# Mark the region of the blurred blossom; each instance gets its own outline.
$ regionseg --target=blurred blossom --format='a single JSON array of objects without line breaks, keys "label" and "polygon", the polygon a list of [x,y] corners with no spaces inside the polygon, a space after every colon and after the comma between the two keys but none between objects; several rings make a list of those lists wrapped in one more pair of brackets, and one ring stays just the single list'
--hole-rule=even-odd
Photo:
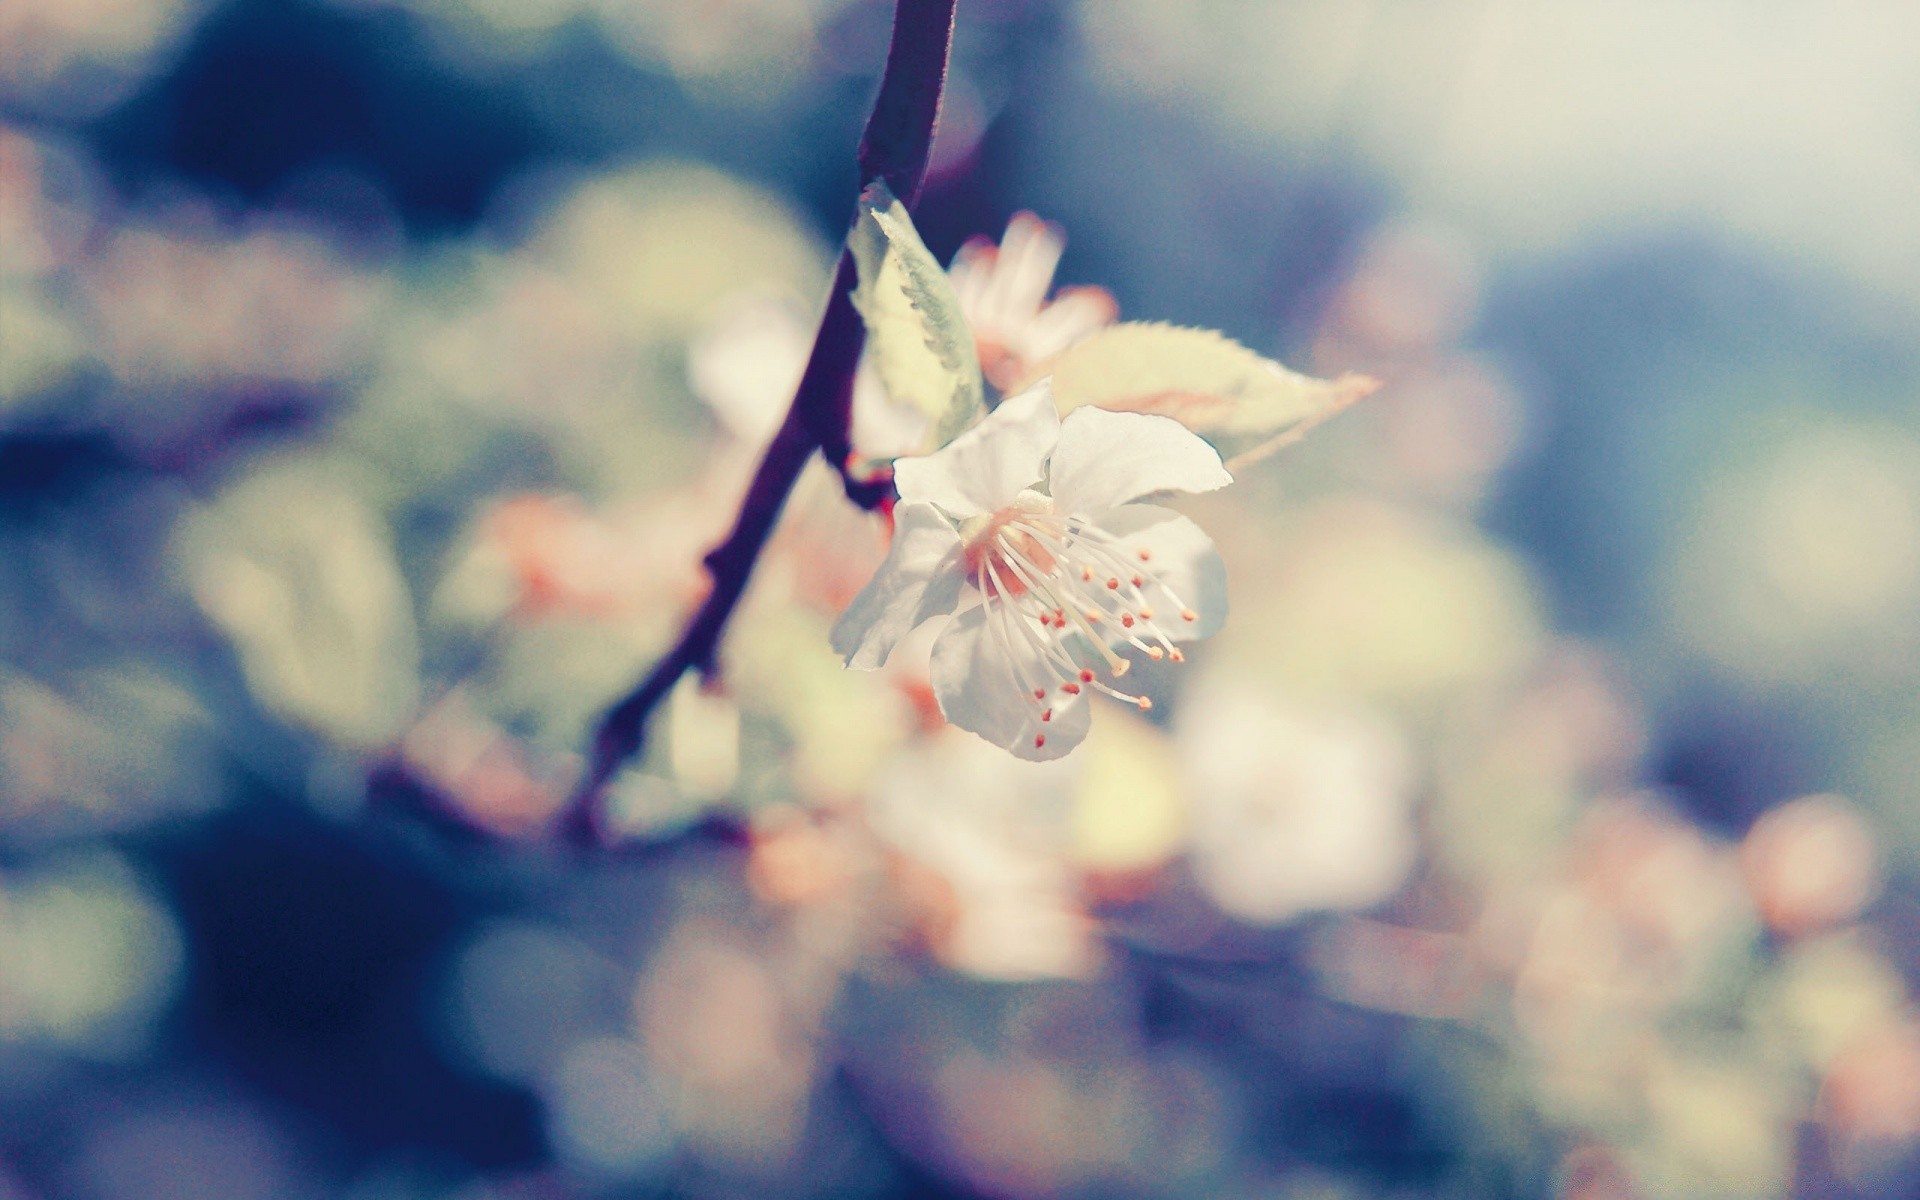
[{"label": "blurred blossom", "polygon": [[1507,879],[1531,877],[1538,869],[1541,855],[1552,853],[1563,840],[1577,805],[1593,789],[1630,784],[1645,737],[1641,715],[1617,692],[1604,661],[1592,650],[1566,644],[1548,648],[1532,671],[1506,694],[1459,706],[1438,752],[1439,785],[1432,823],[1440,851],[1457,866],[1476,875]]},{"label": "blurred blossom", "polygon": [[1217,653],[1246,655],[1280,682],[1308,693],[1329,693],[1435,705],[1459,688],[1506,679],[1530,662],[1539,647],[1541,621],[1532,581],[1521,562],[1470,527],[1370,500],[1344,496],[1319,502],[1289,518],[1276,536],[1223,531],[1222,542],[1240,572],[1262,580],[1262,587],[1236,592],[1236,614]]},{"label": "blurred blossom", "polygon": [[1073,863],[1094,877],[1092,882],[1111,899],[1125,899],[1151,880],[1150,873],[1178,853],[1188,839],[1190,818],[1175,740],[1144,718],[1117,708],[1094,726],[1080,754],[1080,778],[1075,782],[1070,832]]},{"label": "blurred blossom", "polygon": [[734,786],[740,770],[740,709],[718,687],[709,687],[695,675],[683,676],[670,697],[664,732],[675,781],[683,793],[693,799],[713,799],[726,795]]},{"label": "blurred blossom", "polygon": [[462,817],[502,837],[527,837],[544,831],[562,806],[579,765],[573,758],[547,754],[510,736],[503,727],[479,713],[463,689],[454,688],[428,708],[403,737],[400,748],[402,760],[415,777],[457,808]]},{"label": "blurred blossom", "polygon": [[1377,426],[1378,457],[1365,470],[1387,490],[1414,493],[1446,504],[1478,501],[1521,444],[1523,415],[1522,403],[1494,363],[1464,355],[1450,355],[1422,371],[1395,378],[1368,407]]},{"label": "blurred blossom", "polygon": [[94,165],[70,146],[36,137],[6,125],[0,125],[0,278],[42,278],[75,262],[96,219],[99,186]]},{"label": "blurred blossom", "polygon": [[576,619],[625,620],[671,617],[700,596],[707,586],[699,559],[724,532],[725,513],[718,513],[714,498],[694,488],[593,511],[574,496],[536,493],[502,496],[485,505],[434,594],[432,608],[441,615],[483,627],[502,620]]},{"label": "blurred blossom", "polygon": [[1748,935],[1753,912],[1740,880],[1734,851],[1678,817],[1655,798],[1646,795],[1600,802],[1592,806],[1572,840],[1573,866],[1579,885],[1642,946],[1679,968],[1716,939]]},{"label": "blurred blossom", "polygon": [[115,427],[136,440],[166,443],[200,422],[223,388],[235,391],[228,404],[246,400],[245,387],[274,382],[313,386],[343,376],[364,361],[378,298],[376,282],[343,263],[331,247],[296,227],[262,224],[236,235],[208,210],[188,204],[121,228],[79,267],[77,284],[90,330],[89,343],[125,391],[128,418]]},{"label": "blurred blossom", "polygon": [[567,1050],[551,1080],[548,1091],[552,1112],[548,1123],[562,1161],[593,1174],[627,1178],[661,1165],[674,1147],[671,1104],[654,1079],[654,1070],[642,1048],[627,1038],[605,1037],[583,1040]]},{"label": "blurred blossom", "polygon": [[1904,1177],[1908,1183],[1916,1143],[1920,1141],[1920,1019],[1909,1013],[1861,1033],[1830,1064],[1821,1083],[1818,1113],[1841,1169],[1860,1184],[1878,1189]]},{"label": "blurred blossom", "polygon": [[616,1033],[624,1024],[621,988],[626,971],[565,930],[533,921],[510,919],[486,923],[461,950],[453,963],[447,1012],[448,1028],[468,1057],[483,1069],[504,1079],[532,1083],[560,1071],[569,1048],[588,1038]]},{"label": "blurred blossom", "polygon": [[1015,979],[1089,975],[1098,964],[1098,950],[1069,859],[1075,759],[1028,763],[958,730],[928,739],[905,752],[880,779],[868,809],[875,834],[902,856],[913,877],[925,882],[917,892],[923,921],[934,952],[951,967],[988,978]]},{"label": "blurred blossom", "polygon": [[773,805],[756,812],[752,830],[752,843],[746,878],[755,896],[771,905],[799,907],[826,902],[848,895],[875,864],[873,843],[856,830],[855,823],[840,813],[804,809],[791,805]]},{"label": "blurred blossom", "polygon": [[1840,796],[1816,795],[1795,800],[1764,813],[1744,838],[1741,856],[1749,887],[1767,925],[1786,935],[1803,934],[1852,919],[1876,897],[1880,887],[1879,857],[1874,835],[1855,806]]},{"label": "blurred blossom", "polygon": [[772,1170],[784,1164],[804,1123],[814,1055],[770,965],[716,922],[695,919],[678,927],[652,959],[634,1002],[641,1045],[674,1098],[679,1128],[697,1152],[753,1169]]},{"label": "blurred blossom", "polygon": [[1672,548],[1672,621],[1685,643],[1744,675],[1769,680],[1825,677],[1838,663],[1880,674],[1912,671],[1914,663],[1913,614],[1920,605],[1920,444],[1891,430],[1827,426],[1781,440],[1759,462],[1709,482],[1696,512]]},{"label": "blurred blossom", "polygon": [[1480,287],[1478,262],[1461,239],[1444,229],[1394,224],[1373,235],[1346,282],[1331,300],[1314,352],[1316,361],[1329,369],[1366,371],[1388,381],[1382,393],[1369,401],[1358,418],[1372,433],[1371,453],[1360,459],[1358,467],[1378,489],[1456,505],[1477,501],[1520,445],[1524,426],[1523,404],[1498,363],[1458,347],[1477,316]]},{"label": "blurred blossom", "polygon": [[1066,984],[1010,989],[993,1004],[963,1003],[940,992],[910,994],[914,1015],[902,1018],[916,1034],[857,1062],[859,1080],[889,1100],[880,1119],[916,1158],[970,1191],[994,1196],[1037,1197],[1089,1194],[1204,1194],[1213,1182],[1227,1132],[1219,1083],[1197,1064],[1145,1046],[1132,1009],[1105,991]]},{"label": "blurred blossom", "polygon": [[179,986],[185,963],[181,935],[170,913],[138,883],[124,860],[102,853],[0,876],[0,1040],[46,1039],[66,1049],[93,1056],[128,1057],[143,1051],[146,1035]]},{"label": "blurred blossom", "polygon": [[689,91],[720,101],[769,105],[784,98],[821,66],[819,32],[849,0],[732,0],[691,7],[666,0],[340,0],[353,4],[398,3],[445,23],[444,32],[458,39],[447,47],[466,57],[493,59],[537,54],[587,18],[601,39],[639,66],[672,74]]},{"label": "blurred blossom", "polygon": [[1760,999],[1759,1016],[1776,1025],[1789,1048],[1817,1070],[1828,1070],[1845,1050],[1899,1020],[1908,1003],[1906,984],[1893,965],[1874,949],[1862,932],[1854,929],[1806,939],[1794,944],[1779,962]]},{"label": "blurred blossom", "polygon": [[1003,394],[1018,392],[1043,374],[1056,357],[1118,318],[1118,305],[1107,290],[1093,286],[1069,287],[1048,298],[1065,242],[1060,229],[1024,211],[1011,219],[998,245],[985,238],[969,239],[955,256],[949,272],[964,316],[975,337],[984,377]]},{"label": "blurred blossom", "polygon": [[776,197],[711,168],[679,163],[654,163],[586,181],[547,215],[525,250],[531,259],[558,273],[631,335],[686,338],[709,326],[732,298],[755,288],[808,297],[824,289],[826,264],[820,248],[808,237],[796,214]]},{"label": "blurred blossom", "polygon": [[[805,798],[841,802],[865,795],[885,768],[887,760],[913,724],[909,702],[885,679],[846,671],[826,643],[827,621],[824,615],[803,610],[779,594],[784,553],[776,552],[737,624],[728,658],[728,674],[734,698],[744,713],[774,719],[785,738],[785,783]],[[837,546],[820,544],[817,555],[845,554],[851,544],[844,541]],[[805,513],[790,514],[804,523]]]},{"label": "blurred blossom", "polygon": [[1633,1135],[1637,1177],[1657,1196],[1684,1197],[1689,1178],[1733,1179],[1729,1196],[1768,1195],[1784,1168],[1782,1129],[1793,1111],[1780,1078],[1757,1078],[1738,1055],[1721,1064],[1665,1056],[1696,1048],[1683,1032],[1692,1016],[1708,1017],[1757,934],[1731,848],[1715,843],[1648,796],[1597,802],[1574,835],[1566,863],[1545,863],[1533,897],[1533,925],[1514,975],[1512,1001],[1518,1028],[1530,1046],[1543,1108],[1573,1126],[1622,1135],[1655,1116],[1654,1136]]},{"label": "blurred blossom", "polygon": [[[811,349],[813,334],[797,301],[766,294],[748,294],[736,298],[712,324],[689,343],[688,374],[693,391],[710,406],[731,433],[754,446],[766,444],[782,422]],[[870,368],[856,375],[856,410],[861,406],[861,394],[879,386]]]},{"label": "blurred blossom", "polygon": [[1417,368],[1423,360],[1453,343],[1470,329],[1478,311],[1481,291],[1481,267],[1464,239],[1452,231],[1432,226],[1394,224],[1372,233],[1347,278],[1328,306],[1320,354],[1356,359],[1353,367],[1397,375],[1396,366]]},{"label": "blurred blossom", "polygon": [[[732,435],[756,450],[769,442],[785,417],[812,349],[814,326],[795,302],[763,293],[749,293],[737,298],[714,324],[690,344],[688,354],[689,383],[696,395],[709,405]],[[890,458],[922,449],[928,430],[925,416],[910,406],[890,401],[869,361],[864,359],[854,378],[852,441],[858,453],[870,458]]]},{"label": "blurred blossom", "polygon": [[213,720],[197,698],[176,682],[149,670],[131,667],[85,672],[60,691],[28,676],[0,672],[0,827],[9,839],[122,828],[169,814],[212,806],[219,796],[213,761],[215,741]]},{"label": "blurred blossom", "polygon": [[154,70],[156,60],[186,29],[204,6],[201,0],[11,0],[0,12],[0,99],[73,116],[89,116],[110,104]]},{"label": "blurred blossom", "polygon": [[[67,378],[86,357],[86,340],[57,276],[77,259],[94,221],[96,184],[93,167],[76,152],[0,125],[0,329],[5,331],[6,353],[0,355],[0,411]],[[0,44],[4,44],[4,18],[0,18]]]},{"label": "blurred blossom", "polygon": [[1459,935],[1404,927],[1353,916],[1327,928],[1316,940],[1312,958],[1329,994],[1349,1003],[1379,1010],[1429,1018],[1469,1016],[1489,984],[1468,940]]},{"label": "blurred blossom", "polygon": [[721,455],[707,468],[679,361],[683,341],[706,332],[740,294],[812,295],[825,283],[822,257],[791,214],[770,196],[712,169],[658,162],[558,186],[527,187],[529,212],[508,223],[531,230],[510,253],[490,253],[454,243],[419,270],[386,324],[376,371],[344,433],[371,458],[387,463],[406,494],[457,480],[505,434],[534,435],[565,482],[600,499],[627,499],[703,473],[700,529],[721,528],[752,467],[743,455]]},{"label": "blurred blossom", "polygon": [[419,687],[419,652],[412,600],[396,559],[391,534],[340,476],[319,464],[288,460],[261,469],[188,518],[178,543],[182,572],[202,610],[234,643],[250,687],[264,707],[350,746],[371,747],[392,738],[412,714]]},{"label": "blurred blossom", "polygon": [[1403,735],[1388,720],[1363,710],[1344,710],[1282,698],[1250,682],[1211,677],[1196,684],[1182,700],[1179,742],[1193,813],[1191,858],[1200,883],[1221,910],[1247,921],[1276,924],[1312,911],[1370,907],[1393,895],[1412,868],[1417,851],[1412,814],[1414,763]]},{"label": "blurred blossom", "polygon": [[1784,1079],[1762,1066],[1701,1056],[1696,1052],[1656,1056],[1650,1065],[1646,1117],[1651,1123],[1650,1135],[1637,1143],[1629,1157],[1649,1196],[1658,1200],[1731,1200],[1780,1195],[1790,1182],[1797,1100]]},{"label": "blurred blossom", "polygon": [[819,52],[817,34],[822,24],[848,4],[848,0],[727,0],[723,3],[690,6],[667,0],[590,0],[611,44],[643,63],[664,66],[693,90],[714,92],[729,99],[774,103],[806,77]]}]

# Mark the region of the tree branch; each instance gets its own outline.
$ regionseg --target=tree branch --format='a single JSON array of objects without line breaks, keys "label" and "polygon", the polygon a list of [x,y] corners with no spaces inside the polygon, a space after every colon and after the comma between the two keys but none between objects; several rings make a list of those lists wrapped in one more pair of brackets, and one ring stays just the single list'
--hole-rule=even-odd
[{"label": "tree branch", "polygon": [[[879,507],[892,493],[889,479],[861,480],[852,473],[851,408],[854,375],[864,343],[865,329],[851,301],[857,278],[851,254],[843,251],[810,356],[785,419],[764,453],[729,535],[705,559],[713,586],[673,646],[648,674],[601,718],[590,745],[586,770],[560,821],[561,836],[579,846],[596,847],[606,842],[604,799],[607,783],[643,749],[648,718],[689,669],[710,677],[716,673],[719,642],[798,478],[816,448],[840,474],[849,499],[869,509]],[[911,206],[923,183],[946,76],[956,0],[897,0],[891,42],[881,85],[857,154],[862,187],[883,179],[893,194]]]}]

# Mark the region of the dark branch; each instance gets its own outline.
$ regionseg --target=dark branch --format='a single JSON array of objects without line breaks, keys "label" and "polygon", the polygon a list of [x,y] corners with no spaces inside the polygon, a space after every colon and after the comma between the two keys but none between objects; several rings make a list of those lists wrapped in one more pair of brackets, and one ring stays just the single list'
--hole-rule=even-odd
[{"label": "dark branch", "polygon": [[[720,639],[794,486],[815,449],[841,474],[849,500],[872,510],[892,495],[890,481],[855,476],[850,429],[853,379],[864,343],[864,327],[851,301],[857,275],[850,253],[843,252],[807,365],[785,419],[758,466],[731,532],[705,559],[713,586],[673,647],[632,690],[605,713],[595,731],[585,772],[562,818],[561,833],[570,842],[591,848],[605,843],[604,795],[607,784],[642,749],[649,717],[688,670],[714,675]],[[862,187],[881,179],[901,201],[911,204],[923,183],[945,79],[954,19],[955,0],[897,0],[892,38],[881,86],[858,152]]]}]

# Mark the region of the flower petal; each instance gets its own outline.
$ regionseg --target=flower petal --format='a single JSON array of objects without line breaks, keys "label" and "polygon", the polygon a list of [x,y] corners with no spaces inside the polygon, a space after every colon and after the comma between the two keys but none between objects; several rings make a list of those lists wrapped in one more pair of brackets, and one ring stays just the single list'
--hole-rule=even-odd
[{"label": "flower petal", "polygon": [[[1043,762],[1066,754],[1084,739],[1091,723],[1085,697],[1056,690],[1042,702],[1035,699],[1026,680],[1052,680],[1037,654],[1018,672],[1005,647],[1009,644],[988,629],[988,609],[984,604],[961,612],[934,642],[930,679],[947,720],[1024,759]],[[1051,720],[1040,719],[1051,710]]]},{"label": "flower petal", "polygon": [[1118,413],[1088,406],[1074,409],[1063,421],[1050,465],[1050,490],[1057,513],[1089,514],[1162,491],[1205,492],[1233,482],[1215,448],[1171,418],[1139,413]]},{"label": "flower petal", "polygon": [[1048,382],[1044,382],[1005,400],[977,424],[931,455],[895,461],[895,485],[903,501],[935,503],[955,518],[963,519],[992,511],[1010,503],[1022,490],[1040,481],[1044,463],[1059,436],[1060,422]]},{"label": "flower petal", "polygon": [[[1114,537],[1130,556],[1146,550],[1150,579],[1145,589],[1149,604],[1156,609],[1156,624],[1173,640],[1191,640],[1212,635],[1224,624],[1228,608],[1225,566],[1207,534],[1185,516],[1166,508],[1144,504],[1127,504],[1097,515],[1092,522]],[[1193,622],[1182,619],[1182,608],[1195,612]]]},{"label": "flower petal", "polygon": [[922,622],[955,610],[965,572],[960,539],[952,523],[930,503],[903,503],[895,509],[895,532],[887,558],[837,621],[830,637],[834,650],[846,657],[846,666],[867,671],[882,666],[896,644]]}]

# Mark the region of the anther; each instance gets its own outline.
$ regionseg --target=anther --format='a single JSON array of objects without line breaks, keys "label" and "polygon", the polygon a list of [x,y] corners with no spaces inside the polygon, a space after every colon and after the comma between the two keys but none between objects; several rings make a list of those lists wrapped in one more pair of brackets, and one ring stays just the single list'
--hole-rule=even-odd
[{"label": "anther", "polygon": [[1037,700],[1044,700],[1046,695],[1045,689],[1036,689],[1034,692],[1034,698]]},{"label": "anther", "polygon": [[1042,722],[1050,722],[1051,718],[1053,714],[1053,710],[1050,708],[1043,711],[1040,718]]},{"label": "anther", "polygon": [[1156,661],[1161,660],[1164,656],[1164,652],[1160,646],[1148,646],[1147,651],[1150,658]]},{"label": "anther", "polygon": [[1111,674],[1117,678],[1125,675],[1131,666],[1131,661],[1124,659],[1116,658],[1111,668]]},{"label": "anther", "polygon": [[1073,695],[1078,695],[1081,691],[1080,684],[1069,682],[1062,685],[1060,690],[1065,693]]},{"label": "anther", "polygon": [[1138,557],[1143,563],[1151,560],[1151,552],[1145,548],[1140,548],[1137,552]]},{"label": "anther", "polygon": [[1177,663],[1182,663],[1187,660],[1183,651],[1177,647],[1170,650],[1169,655],[1172,662]]},{"label": "anther", "polygon": [[1095,674],[1091,669],[1083,668],[1079,672],[1081,683],[1090,683],[1094,680]]},{"label": "anther", "polygon": [[1153,619],[1153,612],[1151,608],[1146,607],[1142,607],[1139,612],[1140,619],[1150,621]]},{"label": "anther", "polygon": [[1111,590],[1117,590],[1120,585],[1118,578],[1110,577],[1106,582],[1107,588]]},{"label": "anther", "polygon": [[1184,609],[1181,614],[1183,620],[1189,622],[1193,622],[1197,620],[1197,613],[1191,609]]},{"label": "anther", "polygon": [[1130,629],[1135,623],[1135,618],[1131,613],[1122,614],[1121,621],[1123,626]]},{"label": "anther", "polygon": [[1137,705],[1139,711],[1144,712],[1150,711],[1153,706],[1151,699],[1147,697],[1143,696],[1138,698]]},{"label": "anther", "polygon": [[1144,587],[1144,579],[1141,575],[1135,574],[1131,579],[1132,585],[1136,588]]},{"label": "anther", "polygon": [[1092,581],[1093,575],[1090,567],[1083,567],[1081,575],[1083,581]]},{"label": "anther", "polygon": [[1034,741],[1035,748],[1041,748],[1045,746],[1046,739],[1044,734],[1036,734]]}]

